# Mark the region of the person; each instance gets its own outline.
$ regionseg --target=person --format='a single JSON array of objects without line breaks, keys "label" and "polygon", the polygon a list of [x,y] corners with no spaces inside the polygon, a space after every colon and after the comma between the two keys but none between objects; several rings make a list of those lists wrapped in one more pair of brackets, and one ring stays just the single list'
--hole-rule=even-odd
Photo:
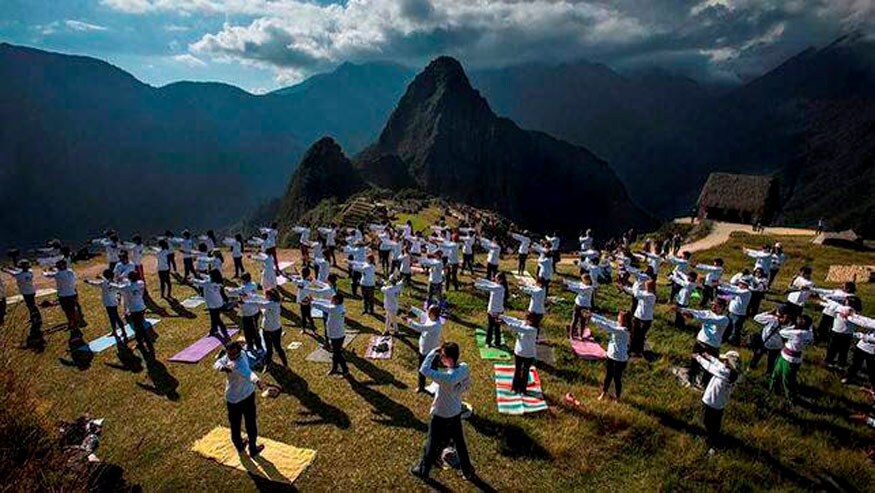
[{"label": "person", "polygon": [[[418,344],[419,352],[419,364],[422,365],[426,357],[431,351],[440,346],[442,327],[442,322],[440,316],[440,309],[438,305],[430,305],[426,313],[415,307],[411,307],[411,312],[417,316],[420,320],[414,320],[409,317],[406,320],[409,327],[415,331],[420,333]],[[421,371],[418,376],[418,382],[416,391],[419,393],[427,393],[425,386],[425,376]]]},{"label": "person", "polygon": [[[277,250],[278,226],[278,222],[272,222],[269,227],[263,227],[259,228],[259,232],[262,233],[262,238],[264,241],[262,252],[273,258],[274,271],[279,271],[279,266]],[[307,231],[299,231],[296,227],[295,231],[302,233],[301,241],[302,245],[308,240],[309,233],[309,229],[302,228]]]},{"label": "person", "polygon": [[178,273],[178,269],[176,261],[175,251],[177,243],[174,240],[174,235],[172,231],[166,230],[163,237],[158,237],[158,240],[165,240],[168,245],[168,249],[169,253],[167,257],[168,263],[172,272],[175,274]]},{"label": "person", "polygon": [[759,338],[754,340],[759,342],[753,343],[753,354],[749,366],[750,369],[755,369],[764,355],[767,355],[767,360],[766,375],[771,375],[774,370],[777,360],[780,355],[784,344],[780,334],[780,330],[785,329],[792,328],[793,321],[792,314],[794,312],[785,305],[781,305],[776,309],[770,312],[764,312],[754,316],[754,321],[763,325]]},{"label": "person", "polygon": [[[225,350],[225,354],[214,363],[214,369],[226,373],[227,379],[224,393],[231,432],[231,440],[238,454],[242,454],[247,447],[250,457],[256,458],[264,449],[264,445],[256,443],[258,436],[255,392],[256,388],[261,389],[263,385],[257,374],[250,369],[248,358],[242,354],[242,347],[238,341],[228,343]],[[243,439],[241,435],[241,420],[245,423],[247,439]]]},{"label": "person", "polygon": [[500,316],[505,312],[505,299],[508,291],[505,273],[501,272],[496,277],[496,281],[492,281],[485,279],[477,279],[474,284],[475,289],[483,290],[489,292],[489,297],[487,305],[487,328],[485,342],[488,347],[501,346],[501,332],[500,325],[501,321]]},{"label": "person", "polygon": [[709,447],[709,455],[713,455],[721,443],[721,431],[723,414],[731,394],[740,377],[741,360],[739,354],[733,350],[717,357],[704,353],[695,356],[699,365],[712,376],[709,380],[702,397],[703,407],[703,420],[706,431],[706,442]]},{"label": "person", "polygon": [[133,329],[137,346],[144,355],[149,354],[154,354],[154,349],[151,336],[147,333],[145,314],[146,307],[144,300],[145,289],[144,284],[136,271],[130,271],[127,275],[126,279],[119,282],[110,283],[111,287],[118,290],[121,294],[124,302],[125,312],[129,323]]},{"label": "person", "polygon": [[[118,282],[123,282],[128,278],[128,274],[137,270],[135,265],[130,260],[128,250],[121,250],[119,253],[119,260],[116,264],[113,270],[115,280]],[[141,276],[140,279],[144,279]]]},{"label": "person", "polygon": [[426,257],[420,257],[419,261],[419,265],[429,269],[429,285],[427,298],[428,304],[438,302],[442,299],[442,295],[444,275],[444,264],[437,252]]},{"label": "person", "polygon": [[[463,477],[470,482],[476,478],[469,454],[463,431],[462,420],[462,395],[469,390],[471,381],[468,364],[459,362],[460,356],[459,346],[452,342],[447,342],[430,351],[424,359],[419,369],[420,374],[435,381],[438,385],[430,410],[431,419],[429,425],[428,434],[421,460],[410,470],[413,475],[422,479],[427,479],[434,464],[447,444],[451,442],[455,446]],[[440,368],[436,367],[439,360]]]},{"label": "person", "polygon": [[780,330],[779,334],[785,341],[780,357],[770,378],[769,391],[775,390],[776,386],[780,385],[786,398],[791,401],[795,398],[797,387],[797,378],[803,359],[803,348],[814,340],[811,328],[811,318],[806,315],[799,315],[796,319],[795,327]]},{"label": "person", "polygon": [[360,285],[362,293],[363,305],[362,315],[367,314],[375,315],[374,308],[374,294],[376,282],[376,276],[374,263],[375,259],[373,255],[369,254],[364,262],[353,261],[349,262],[351,269],[361,274]]},{"label": "person", "polygon": [[404,281],[392,276],[385,285],[380,288],[383,295],[383,306],[385,313],[385,323],[383,335],[389,334],[391,329],[393,335],[399,335],[397,319],[398,303],[398,298],[404,286]]},{"label": "person", "polygon": [[31,319],[41,320],[40,312],[35,300],[36,298],[36,291],[33,281],[33,275],[30,262],[24,259],[17,262],[17,268],[4,268],[1,270],[14,277],[19,293],[22,297],[27,308]]},{"label": "person", "polygon": [[247,350],[251,353],[255,352],[259,353],[263,352],[262,341],[257,332],[257,322],[260,312],[260,308],[257,302],[257,285],[253,282],[250,273],[244,272],[241,277],[242,285],[226,290],[229,296],[236,297],[239,301],[239,313],[241,320],[241,326]]},{"label": "person", "polygon": [[693,291],[699,286],[698,282],[698,273],[694,271],[684,273],[678,270],[671,272],[670,278],[673,289],[676,285],[678,288],[673,299],[677,308],[675,316],[675,327],[680,330],[686,330],[686,324],[681,309],[688,308],[690,303]]},{"label": "person", "polygon": [[[378,252],[378,256],[381,268],[384,276],[388,276],[390,267],[390,258],[394,243],[390,234],[381,226],[376,225],[372,225],[372,230],[377,231],[379,241]],[[375,229],[375,227],[380,229]]]},{"label": "person", "polygon": [[768,245],[763,245],[760,250],[754,250],[747,248],[742,249],[745,254],[755,260],[754,269],[759,268],[766,272],[770,272],[771,270],[773,255],[771,247]]},{"label": "person", "polygon": [[473,246],[475,242],[475,238],[472,236],[464,236],[459,238],[462,243],[462,265],[461,269],[463,273],[467,269],[470,275],[474,277],[474,255]]},{"label": "person", "polygon": [[337,229],[335,224],[331,223],[328,227],[322,227],[318,228],[318,232],[322,235],[325,240],[325,255],[330,262],[332,266],[337,266],[336,258],[335,254],[336,250],[336,239]]},{"label": "person", "polygon": [[834,321],[835,313],[834,309],[836,305],[827,302],[831,301],[843,303],[845,299],[856,294],[856,283],[852,282],[845,282],[842,288],[834,289],[813,288],[812,291],[822,302],[820,303],[823,307],[822,313],[817,326],[815,334],[818,340],[827,340]]},{"label": "person", "polygon": [[167,240],[163,239],[158,242],[159,247],[152,249],[157,259],[157,272],[159,281],[160,297],[167,299],[172,299],[172,286],[170,278],[170,264],[169,260],[171,253]]},{"label": "person", "polygon": [[633,356],[641,356],[644,351],[647,333],[652,325],[654,316],[654,309],[656,301],[656,285],[654,279],[649,279],[644,282],[644,290],[637,286],[633,288],[623,287],[623,291],[633,296],[637,303],[634,309],[634,314],[631,337],[630,351]]},{"label": "person", "polygon": [[518,253],[518,264],[517,275],[523,275],[526,269],[526,263],[531,242],[531,239],[526,235],[515,233],[511,233],[512,238],[519,242],[517,253]]},{"label": "person", "polygon": [[191,281],[196,285],[203,289],[203,294],[205,302],[209,312],[210,320],[210,326],[209,335],[216,337],[220,336],[225,340],[229,339],[228,332],[224,322],[221,317],[221,314],[226,302],[224,290],[224,282],[220,271],[214,269],[209,272],[208,278],[195,278]]},{"label": "person", "polygon": [[801,267],[798,273],[791,281],[788,287],[787,301],[791,303],[797,314],[802,314],[803,310],[815,287],[815,283],[811,280],[812,274],[812,269],[807,266]]},{"label": "person", "polygon": [[852,363],[842,381],[845,385],[854,379],[865,364],[867,368],[870,389],[875,389],[875,331],[875,322],[872,318],[856,316],[854,319],[856,323],[869,329],[869,332],[857,332],[853,335],[859,342],[855,345]]},{"label": "person", "polygon": [[[688,382],[691,387],[697,385],[699,373],[702,369],[695,356],[701,354],[707,354],[713,357],[717,356],[723,340],[723,335],[730,322],[725,314],[727,303],[725,299],[717,298],[712,300],[710,310],[696,310],[683,308],[677,309],[687,318],[701,320],[701,327],[697,335],[692,351],[692,356],[688,372]],[[702,384],[707,385],[710,375],[706,371]]]},{"label": "person", "polygon": [[629,358],[628,352],[629,342],[629,329],[631,321],[631,314],[627,311],[620,311],[616,321],[612,321],[601,315],[593,314],[589,320],[594,326],[606,331],[610,336],[605,359],[606,371],[601,393],[597,400],[603,400],[612,382],[614,383],[616,400],[620,401],[622,389],[622,375]]},{"label": "person", "polygon": [[75,272],[68,268],[66,260],[58,260],[55,265],[55,269],[43,272],[43,276],[54,279],[56,285],[58,300],[61,308],[67,320],[67,324],[70,331],[70,338],[71,344],[74,340],[81,339],[80,323],[78,306],[77,278]]},{"label": "person", "polygon": [[109,269],[114,270],[116,264],[119,260],[119,254],[120,250],[119,241],[119,237],[113,231],[107,231],[106,237],[92,240],[92,244],[104,247],[105,259]]},{"label": "person", "polygon": [[554,231],[552,236],[546,234],[545,239],[548,243],[550,250],[552,258],[552,266],[556,267],[559,263],[561,258],[560,247],[560,238],[559,233]]},{"label": "person", "polygon": [[296,301],[299,305],[301,316],[301,334],[305,333],[308,329],[315,333],[316,329],[315,323],[312,316],[311,294],[308,288],[312,281],[310,269],[308,266],[303,266],[299,275],[293,274],[289,276],[290,280],[295,284],[297,289],[296,296]]},{"label": "person", "polygon": [[827,348],[825,362],[828,367],[834,369],[847,366],[848,353],[856,331],[855,319],[854,315],[860,312],[862,308],[860,300],[855,296],[846,296],[841,304],[835,301],[821,301],[822,305],[831,310],[834,315]]},{"label": "person", "polygon": [[[679,276],[674,276],[674,274],[680,274],[679,278],[685,278],[687,273],[690,272],[690,268],[691,252],[685,251],[678,256],[675,254],[666,256],[666,260],[674,266],[673,270],[669,275],[670,280],[671,278]],[[681,286],[674,282],[671,283],[670,299],[675,300],[681,288]]]},{"label": "person", "polygon": [[183,277],[188,280],[195,275],[193,255],[195,252],[194,241],[192,240],[190,231],[184,230],[181,238],[174,238],[172,241],[180,246],[180,250],[182,253],[183,264],[184,270]]},{"label": "person", "polygon": [[328,375],[339,374],[343,376],[348,376],[349,372],[343,351],[343,345],[345,338],[345,314],[344,299],[343,295],[339,293],[335,293],[331,298],[330,302],[322,299],[314,299],[312,302],[313,306],[321,310],[325,315],[326,319],[327,335],[330,342],[332,357],[332,365]]},{"label": "person", "polygon": [[574,304],[572,315],[572,319],[568,329],[569,334],[571,338],[581,338],[587,323],[587,316],[592,310],[592,302],[594,291],[593,281],[590,274],[586,273],[580,276],[581,282],[563,281],[566,289],[576,294]]},{"label": "person", "polygon": [[489,240],[485,239],[481,239],[481,245],[487,252],[487,261],[485,277],[490,280],[498,273],[499,269],[500,256],[501,252],[501,247],[495,239]]},{"label": "person", "polygon": [[[527,320],[530,319],[533,326],[538,329],[538,338],[540,335],[540,328],[545,314],[546,286],[549,281],[539,277],[536,281],[534,285],[520,285],[520,290],[524,293],[528,294],[530,298],[527,310]],[[528,314],[532,315],[529,318]]]},{"label": "person", "polygon": [[819,235],[824,232],[825,226],[825,222],[823,218],[819,218],[817,222],[817,226],[815,232],[815,236]]},{"label": "person", "polygon": [[232,259],[234,267],[234,274],[233,278],[238,279],[245,273],[245,268],[243,262],[244,247],[242,234],[238,233],[229,241],[225,242],[231,249]]},{"label": "person", "polygon": [[759,313],[761,304],[764,299],[769,283],[768,276],[761,270],[763,269],[755,268],[752,276],[748,278],[749,284],[749,288],[751,292],[751,298],[748,307],[747,317],[751,317]]},{"label": "person", "polygon": [[772,248],[772,258],[770,270],[766,272],[768,275],[768,282],[767,286],[770,287],[779,272],[781,267],[786,263],[786,256],[784,253],[782,244],[780,242],[776,242]]},{"label": "person", "polygon": [[260,261],[262,265],[261,286],[265,293],[269,291],[275,290],[278,286],[277,272],[273,258],[265,253],[259,253],[249,256],[254,260]]},{"label": "person", "polygon": [[532,245],[532,249],[540,254],[537,263],[538,266],[536,279],[546,281],[541,284],[545,291],[545,296],[548,296],[549,287],[549,283],[553,275],[555,258],[552,252],[549,242],[545,241],[544,246],[536,245]]},{"label": "person", "polygon": [[131,263],[134,265],[134,269],[139,273],[141,279],[145,279],[145,274],[142,262],[143,253],[145,249],[141,235],[134,234],[131,242],[127,242],[122,245],[123,249],[128,252]]},{"label": "person", "polygon": [[401,257],[400,255],[399,260],[399,273],[403,282],[406,284],[410,284],[412,281],[412,273],[411,256],[409,248],[409,245],[405,244],[402,249]]},{"label": "person", "polygon": [[264,359],[266,367],[270,368],[273,364],[272,357],[275,350],[283,367],[288,367],[288,361],[281,342],[282,332],[282,326],[280,317],[281,313],[281,302],[280,293],[276,290],[272,290],[267,292],[264,299],[257,299],[252,301],[260,306],[263,315],[261,327],[265,345],[265,352]]},{"label": "person", "polygon": [[749,289],[748,279],[743,277],[736,280],[736,284],[723,284],[718,289],[718,293],[723,296],[727,296],[730,299],[728,307],[730,323],[728,331],[724,332],[724,339],[734,345],[738,345],[742,342],[744,326],[752,293]]},{"label": "person", "polygon": [[698,264],[695,268],[705,273],[705,278],[703,282],[702,296],[700,302],[700,308],[707,306],[713,299],[715,294],[714,292],[715,286],[719,284],[723,274],[723,268],[724,262],[722,258],[715,258],[712,263],[712,265],[702,264]]},{"label": "person", "polygon": [[89,285],[95,286],[101,288],[101,301],[106,311],[111,331],[116,340],[127,344],[128,340],[125,326],[118,312],[118,290],[112,286],[113,280],[113,272],[109,269],[105,269],[102,274],[102,278],[98,279],[85,279],[84,282]]},{"label": "person", "polygon": [[516,340],[514,348],[514,353],[515,369],[511,387],[512,392],[518,394],[525,394],[527,388],[530,369],[536,357],[536,348],[538,333],[538,328],[534,323],[534,314],[528,312],[524,321],[505,315],[500,316],[501,320],[516,334]]},{"label": "person", "polygon": [[446,273],[445,278],[446,286],[445,288],[448,293],[451,285],[452,285],[455,291],[459,291],[460,283],[458,278],[459,262],[459,244],[455,241],[446,240],[438,244],[442,252],[445,265],[444,266]]}]

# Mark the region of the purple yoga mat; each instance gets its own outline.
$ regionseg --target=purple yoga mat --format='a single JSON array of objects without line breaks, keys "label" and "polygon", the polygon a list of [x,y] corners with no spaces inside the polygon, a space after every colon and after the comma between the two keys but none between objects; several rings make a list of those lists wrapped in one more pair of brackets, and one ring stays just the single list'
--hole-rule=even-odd
[{"label": "purple yoga mat", "polygon": [[[168,359],[169,361],[187,363],[197,363],[211,352],[222,345],[221,340],[213,336],[207,335]],[[229,336],[233,338],[239,329],[228,329]]]}]

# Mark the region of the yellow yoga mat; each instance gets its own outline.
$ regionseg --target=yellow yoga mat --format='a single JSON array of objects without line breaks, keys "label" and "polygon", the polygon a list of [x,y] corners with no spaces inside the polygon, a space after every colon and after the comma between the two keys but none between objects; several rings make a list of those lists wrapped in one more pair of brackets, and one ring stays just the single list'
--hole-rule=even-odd
[{"label": "yellow yoga mat", "polygon": [[293,483],[302,472],[312,463],[316,454],[315,450],[299,448],[272,440],[259,437],[257,442],[266,446],[259,456],[253,459],[246,454],[238,454],[230,439],[230,429],[222,426],[215,428],[193,444],[192,450],[205,457],[214,460],[220,464],[246,472],[259,475],[272,481],[283,483]]}]

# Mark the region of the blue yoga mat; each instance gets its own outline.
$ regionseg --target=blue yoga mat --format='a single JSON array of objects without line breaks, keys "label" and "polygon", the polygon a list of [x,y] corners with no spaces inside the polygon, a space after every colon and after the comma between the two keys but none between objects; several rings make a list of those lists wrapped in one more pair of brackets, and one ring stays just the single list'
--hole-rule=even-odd
[{"label": "blue yoga mat", "polygon": [[[90,351],[94,353],[98,353],[115,346],[117,342],[111,331],[109,334],[96,339],[76,349],[80,351]],[[126,335],[130,339],[135,338],[134,330],[130,323],[125,326]],[[160,319],[146,319],[146,325],[147,329],[150,328],[159,323]]]}]

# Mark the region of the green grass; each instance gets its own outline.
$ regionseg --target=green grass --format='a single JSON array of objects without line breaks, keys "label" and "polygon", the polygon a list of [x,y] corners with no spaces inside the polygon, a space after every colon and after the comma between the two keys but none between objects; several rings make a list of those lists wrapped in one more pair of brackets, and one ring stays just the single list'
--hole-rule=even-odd
[{"label": "green grass", "polygon": [[[667,305],[661,304],[649,339],[660,358],[654,362],[632,361],[624,378],[624,401],[596,401],[604,364],[577,359],[567,345],[564,328],[570,317],[572,294],[562,293],[563,302],[551,308],[544,327],[556,350],[556,368],[539,366],[551,411],[516,418],[497,414],[490,363],[479,359],[472,330],[483,325],[486,296],[466,290],[448,293],[454,314],[443,338],[459,342],[473,372],[473,386],[466,399],[476,412],[464,429],[475,466],[486,483],[501,491],[612,490],[794,490],[817,488],[825,474],[854,490],[870,490],[875,476],[865,454],[872,432],[846,419],[867,402],[860,389],[840,385],[838,376],[821,366],[823,347],[809,349],[799,378],[813,405],[798,407],[766,392],[762,369],[746,375],[733,395],[723,421],[730,447],[710,459],[702,437],[700,394],[680,387],[667,368],[685,363],[696,332],[672,329]],[[416,334],[410,333],[398,344],[389,362],[363,359],[370,332],[383,329],[379,319],[360,317],[360,300],[349,299],[350,327],[366,332],[351,344],[352,382],[326,377],[327,366],[303,361],[316,342],[300,335],[290,316],[283,341],[303,340],[303,348],[288,352],[292,370],[277,381],[288,391],[276,399],[258,399],[260,434],[273,439],[318,450],[315,462],[295,484],[302,490],[420,490],[426,488],[406,472],[420,455],[428,420],[429,399],[413,392],[416,380]],[[58,333],[48,336],[49,347],[41,355],[7,346],[3,350],[15,370],[28,377],[43,414],[54,419],[66,419],[87,412],[108,418],[99,455],[126,468],[126,477],[150,490],[257,489],[250,476],[217,465],[189,451],[192,442],[216,426],[227,424],[222,396],[224,377],[210,369],[211,358],[193,366],[165,362],[145,368],[142,363],[120,368],[118,355],[112,349],[97,355],[85,371],[66,365],[66,335]],[[781,237],[790,260],[774,285],[784,287],[794,271],[804,264],[814,266],[816,280],[822,281],[830,264],[873,263],[873,255],[811,245],[804,240]],[[195,309],[196,319],[182,318],[169,309],[158,326],[157,354],[162,361],[202,336],[207,331],[207,314]],[[722,255],[730,274],[753,263],[740,252],[743,244],[758,245],[764,238],[735,234],[726,245],[694,255],[698,262]],[[89,325],[85,332],[90,339],[105,334],[105,319],[96,290],[79,288]],[[598,292],[598,306],[612,311],[629,305],[610,285]],[[448,471],[432,475],[450,489],[468,491],[471,487]],[[418,285],[404,291],[402,302],[420,305],[424,295],[421,275]],[[25,331],[18,312],[3,330],[11,337],[23,339]],[[573,392],[584,404],[578,409],[565,408],[560,402],[565,392]],[[875,307],[875,285],[859,288],[866,307]],[[47,327],[62,321],[59,309],[44,311]],[[513,314],[521,315],[527,299],[512,299]],[[560,274],[573,275],[574,265],[562,264]],[[176,287],[179,298],[190,295],[190,288]],[[763,308],[770,308],[779,297],[770,294]],[[150,290],[157,292],[157,281],[150,277]],[[667,297],[667,286],[659,287],[662,300]],[[289,301],[284,305],[293,313],[298,309]],[[171,388],[178,398],[168,398]]]}]

